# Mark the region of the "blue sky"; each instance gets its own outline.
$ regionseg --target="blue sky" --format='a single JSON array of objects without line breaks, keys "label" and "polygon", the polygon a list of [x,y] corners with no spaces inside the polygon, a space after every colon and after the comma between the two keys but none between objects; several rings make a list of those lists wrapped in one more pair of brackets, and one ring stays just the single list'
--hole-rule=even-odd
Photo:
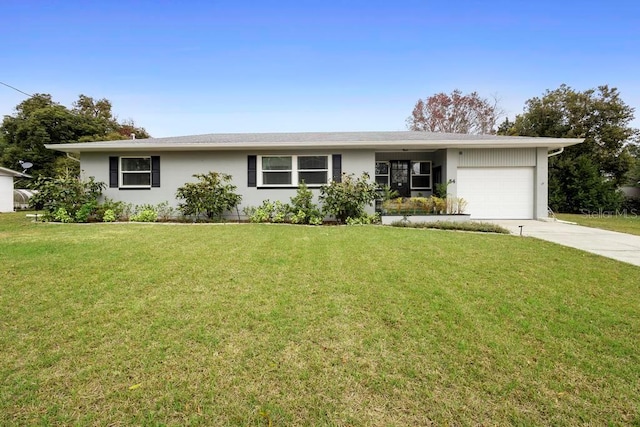
[{"label": "blue sky", "polygon": [[[220,132],[259,132],[401,130],[417,99],[458,88],[465,92],[478,91],[483,97],[497,95],[509,118],[522,111],[526,100],[565,83],[580,91],[606,84],[619,88],[624,101],[637,109],[633,125],[640,128],[640,3],[636,0],[584,1],[405,1],[304,1],[53,1],[5,0],[0,3],[2,53],[0,57],[0,80],[29,93],[50,93],[57,102],[69,106],[81,94],[111,100],[118,118],[133,119],[155,137]],[[26,96],[0,85],[0,114],[10,114]]]}]

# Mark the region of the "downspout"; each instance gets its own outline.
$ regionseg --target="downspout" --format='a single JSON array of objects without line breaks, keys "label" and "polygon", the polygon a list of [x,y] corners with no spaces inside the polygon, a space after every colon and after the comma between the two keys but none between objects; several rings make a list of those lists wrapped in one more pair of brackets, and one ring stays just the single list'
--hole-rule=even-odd
[{"label": "downspout", "polygon": [[[555,213],[550,209],[552,208],[548,207],[548,211],[551,212],[553,218],[555,222],[558,222],[568,224],[576,225],[578,223],[558,219],[555,215]],[[548,158],[561,154],[564,150],[564,147],[561,147],[558,151],[550,153],[548,153]]]},{"label": "downspout", "polygon": [[548,153],[548,158],[558,155],[564,152],[564,147],[561,147],[558,151],[550,153]]},{"label": "downspout", "polygon": [[75,161],[79,163],[81,162],[80,160],[74,157],[70,156],[70,153],[67,152],[66,155],[66,157]]}]

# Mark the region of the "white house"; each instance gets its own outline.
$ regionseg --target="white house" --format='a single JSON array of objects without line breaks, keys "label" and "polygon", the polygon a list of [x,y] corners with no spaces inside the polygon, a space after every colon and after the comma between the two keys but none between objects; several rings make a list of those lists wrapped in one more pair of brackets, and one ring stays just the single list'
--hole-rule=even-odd
[{"label": "white house", "polygon": [[14,177],[20,177],[29,178],[29,175],[2,167],[0,167],[0,212],[14,212]]},{"label": "white house", "polygon": [[214,171],[230,174],[243,199],[241,207],[260,205],[264,199],[287,201],[295,194],[299,182],[304,180],[311,189],[340,178],[343,172],[359,175],[365,171],[379,183],[389,185],[404,196],[431,195],[437,183],[449,183],[447,190],[451,196],[465,198],[468,203],[467,213],[474,219],[531,219],[547,217],[548,185],[548,157],[564,147],[580,143],[583,139],[568,139],[431,133],[425,132],[401,131],[397,132],[365,132],[214,134],[148,139],[45,145],[49,149],[79,154],[83,173],[107,184],[105,197],[135,204],[169,202],[176,205],[176,189],[185,183],[194,181],[193,174]]}]

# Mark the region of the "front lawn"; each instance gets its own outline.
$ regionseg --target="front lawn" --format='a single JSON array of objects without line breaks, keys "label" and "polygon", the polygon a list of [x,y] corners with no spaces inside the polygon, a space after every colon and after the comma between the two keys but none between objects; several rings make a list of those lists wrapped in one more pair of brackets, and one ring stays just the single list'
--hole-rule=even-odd
[{"label": "front lawn", "polygon": [[556,214],[557,218],[563,220],[573,222],[583,226],[598,228],[625,233],[640,235],[640,213],[626,212],[616,214],[612,213],[599,213],[595,212],[592,214]]},{"label": "front lawn", "polygon": [[639,268],[535,239],[511,236],[371,226],[312,227],[279,225],[55,224],[29,223],[22,214],[0,214],[0,408],[2,423],[24,425],[430,425],[615,425],[640,423],[640,315]]}]

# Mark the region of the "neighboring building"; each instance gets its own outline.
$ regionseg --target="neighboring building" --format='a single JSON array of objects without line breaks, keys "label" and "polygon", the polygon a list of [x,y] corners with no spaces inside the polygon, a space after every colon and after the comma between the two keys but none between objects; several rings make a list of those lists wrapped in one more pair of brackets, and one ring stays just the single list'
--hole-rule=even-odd
[{"label": "neighboring building", "polygon": [[243,199],[241,207],[260,205],[264,199],[287,201],[295,194],[298,183],[304,180],[310,188],[317,188],[333,179],[340,179],[341,173],[359,174],[366,172],[379,183],[389,185],[403,196],[431,195],[437,183],[449,183],[448,192],[452,197],[462,197],[468,201],[467,213],[474,219],[520,219],[543,218],[547,216],[548,187],[548,156],[551,151],[583,142],[583,139],[564,139],[455,134],[403,131],[395,132],[270,133],[258,134],[214,134],[165,138],[45,145],[48,149],[80,154],[82,174],[107,183],[105,197],[135,204],[169,202],[176,205],[176,189],[185,183],[194,181],[193,174],[214,171],[230,174]]},{"label": "neighboring building", "polygon": [[14,177],[30,178],[30,176],[23,173],[2,167],[0,167],[0,212],[14,212]]}]

